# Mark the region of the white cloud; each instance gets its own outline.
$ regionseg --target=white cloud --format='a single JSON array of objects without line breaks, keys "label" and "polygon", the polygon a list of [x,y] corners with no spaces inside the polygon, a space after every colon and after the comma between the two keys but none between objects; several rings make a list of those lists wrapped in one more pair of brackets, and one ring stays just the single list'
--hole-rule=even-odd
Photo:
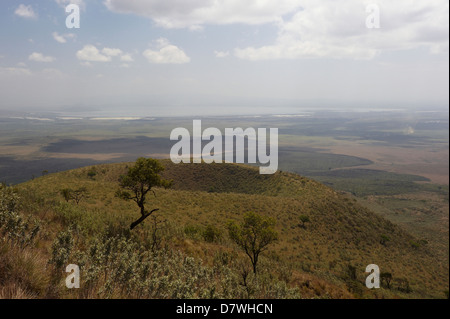
[{"label": "white cloud", "polygon": [[27,58],[31,61],[40,62],[49,63],[54,61],[56,59],[53,57],[49,56],[45,56],[41,53],[34,52]]},{"label": "white cloud", "polygon": [[86,45],[76,53],[77,58],[81,61],[85,61],[81,65],[87,66],[91,66],[90,62],[111,62],[114,58],[118,57],[120,61],[125,62],[133,62],[133,59],[130,54],[126,53],[125,55],[121,49],[115,48],[110,48],[106,47],[100,50],[93,45]]},{"label": "white cloud", "polygon": [[283,15],[290,13],[299,7],[302,1],[298,0],[213,0],[195,0],[191,1],[179,0],[105,0],[104,2],[107,8],[113,11],[123,13],[131,13],[148,17],[152,19],[157,25],[168,28],[189,28],[192,30],[196,30],[202,25],[208,24],[221,25],[237,23],[252,24],[258,24],[281,21]]},{"label": "white cloud", "polygon": [[28,76],[32,74],[32,73],[29,69],[21,67],[15,68],[17,67],[5,67],[7,68],[0,67],[0,74],[10,75],[17,76]]},{"label": "white cloud", "polygon": [[77,57],[80,61],[95,62],[110,62],[111,60],[111,56],[103,55],[95,46],[91,45],[85,45],[82,50],[77,51],[76,55]]},{"label": "white cloud", "polygon": [[127,53],[125,53],[121,50],[116,48],[104,48],[103,50],[102,48],[102,53],[107,56],[112,57],[120,57],[120,61],[125,62],[132,62],[134,61],[131,55]]},{"label": "white cloud", "polygon": [[57,32],[53,32],[52,35],[55,40],[60,43],[66,43],[67,41],[64,36],[60,35],[59,36]]},{"label": "white cloud", "polygon": [[[247,24],[252,25],[271,23],[278,28],[278,36],[274,43],[256,47],[249,46],[235,49],[234,55],[242,59],[252,60],[313,58],[318,57],[371,59],[381,52],[389,50],[406,50],[421,47],[427,47],[431,53],[448,53],[449,2],[445,0],[393,0],[324,0],[320,1],[314,0],[195,0],[191,1],[179,0],[105,0],[104,5],[113,12],[128,13],[149,17],[159,26],[167,28],[188,28],[192,30],[200,29],[205,25]],[[365,24],[369,14],[366,11],[367,5],[377,3],[381,11],[381,29],[368,29]],[[220,52],[216,56],[221,57],[227,52]]]},{"label": "white cloud", "polygon": [[230,52],[228,51],[225,52],[221,51],[214,51],[215,56],[218,58],[224,58],[229,56],[230,54]]},{"label": "white cloud", "polygon": [[25,6],[27,5],[22,4],[21,3],[17,9],[16,9],[14,13],[18,16],[23,18],[32,19],[37,18],[37,14],[34,11],[31,5]]},{"label": "white cloud", "polygon": [[134,60],[130,54],[125,54],[121,56],[120,60],[123,62],[133,62]]},{"label": "white cloud", "polygon": [[167,39],[161,38],[157,40],[158,48],[160,50],[151,50],[149,49],[143,52],[144,57],[146,57],[149,62],[159,64],[180,64],[189,63],[190,59],[185,53],[185,52],[176,46],[169,43]]},{"label": "white cloud", "polygon": [[75,38],[75,34],[71,33],[60,35],[56,32],[53,32],[52,35],[55,40],[56,41],[60,43],[66,43],[68,39],[72,39]]},{"label": "white cloud", "polygon": [[118,56],[123,54],[122,50],[113,48],[104,48],[102,51],[103,54],[107,56],[114,57]]},{"label": "white cloud", "polygon": [[381,29],[368,29],[365,24],[368,13],[364,10],[371,1],[349,0],[325,0],[321,1],[309,0],[303,0],[302,5],[303,9],[293,15],[290,20],[279,24],[279,34],[274,44],[258,47],[237,48],[234,53],[239,58],[255,61],[273,59],[291,59],[320,57],[341,58],[371,59],[381,52],[391,50],[406,50],[421,47],[428,47],[431,53],[448,52],[449,22],[448,10],[449,2],[445,0],[414,1],[404,0],[391,1],[387,0],[377,0],[380,7]]}]

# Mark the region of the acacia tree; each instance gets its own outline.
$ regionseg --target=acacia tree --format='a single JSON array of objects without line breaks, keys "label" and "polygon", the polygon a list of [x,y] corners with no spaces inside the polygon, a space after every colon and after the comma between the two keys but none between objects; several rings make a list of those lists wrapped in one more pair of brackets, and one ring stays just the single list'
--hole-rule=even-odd
[{"label": "acacia tree", "polygon": [[68,188],[67,188],[60,190],[61,195],[63,196],[67,203],[68,202],[71,200],[71,194],[72,190]]},{"label": "acacia tree", "polygon": [[89,198],[89,193],[86,187],[82,187],[75,190],[69,189],[71,188],[62,189],[60,192],[64,199],[68,202],[73,199],[76,203],[78,205],[82,199]]},{"label": "acacia tree", "polygon": [[82,199],[87,198],[89,198],[89,192],[88,192],[86,187],[81,187],[81,188],[74,190],[71,195],[71,199],[73,199],[76,203],[78,205]]},{"label": "acacia tree", "polygon": [[391,284],[393,280],[393,275],[391,273],[387,272],[382,272],[380,275],[380,277],[381,281],[385,284],[388,289],[391,289]]},{"label": "acacia tree", "polygon": [[156,196],[156,194],[153,189],[155,187],[160,187],[169,188],[171,185],[171,181],[164,180],[158,175],[165,169],[160,162],[154,159],[139,158],[136,162],[135,165],[129,168],[127,174],[120,177],[119,184],[121,188],[116,194],[119,197],[125,200],[133,200],[140,209],[141,217],[130,225],[130,229],[132,230],[159,209],[154,209],[150,211],[146,209],[147,197],[148,193],[151,192]]},{"label": "acacia tree", "polygon": [[249,258],[252,264],[254,273],[257,274],[257,264],[259,259],[259,255],[267,249],[269,244],[273,243],[278,239],[278,235],[274,228],[276,221],[272,218],[264,217],[252,212],[249,212],[244,217],[244,222],[239,225],[232,221],[228,222],[228,228],[230,237],[238,246],[242,248]]}]

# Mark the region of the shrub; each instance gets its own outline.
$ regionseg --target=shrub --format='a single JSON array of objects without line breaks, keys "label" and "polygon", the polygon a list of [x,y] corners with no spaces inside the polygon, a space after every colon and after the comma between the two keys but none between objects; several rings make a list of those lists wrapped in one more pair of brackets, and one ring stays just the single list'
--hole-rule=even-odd
[{"label": "shrub", "polygon": [[211,243],[214,242],[218,242],[222,238],[222,234],[221,230],[214,226],[210,225],[208,225],[205,229],[202,234],[204,240]]},{"label": "shrub", "polygon": [[72,249],[74,244],[74,242],[71,230],[66,230],[68,231],[63,231],[58,234],[55,240],[52,245],[52,256],[49,263],[54,264],[57,269],[61,269],[64,266],[66,266],[68,260]]},{"label": "shrub", "polygon": [[30,217],[25,219],[15,211],[18,205],[20,199],[16,192],[13,188],[0,185],[0,233],[3,237],[5,239],[13,244],[16,244],[22,248],[32,243],[36,237],[40,229],[40,226],[37,220]]},{"label": "shrub", "polygon": [[305,215],[301,215],[299,218],[300,222],[302,223],[301,226],[303,228],[305,228],[305,224],[309,222],[310,222],[310,220],[309,216]]},{"label": "shrub", "polygon": [[412,248],[416,249],[420,248],[420,244],[416,242],[412,241],[410,241],[410,244]]},{"label": "shrub", "polygon": [[186,225],[184,228],[184,233],[188,238],[195,239],[200,239],[200,235],[202,232],[201,227],[196,225]]},{"label": "shrub", "polygon": [[96,170],[94,169],[96,168],[93,168],[89,170],[87,174],[87,175],[90,179],[94,179],[94,178],[97,174]]}]

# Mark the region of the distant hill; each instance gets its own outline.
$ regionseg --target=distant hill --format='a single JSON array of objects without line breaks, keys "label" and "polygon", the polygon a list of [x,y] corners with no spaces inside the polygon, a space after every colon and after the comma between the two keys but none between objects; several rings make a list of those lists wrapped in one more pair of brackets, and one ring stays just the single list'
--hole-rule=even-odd
[{"label": "distant hill", "polygon": [[[448,266],[438,259],[432,250],[399,227],[361,206],[351,197],[310,179],[292,173],[280,172],[274,175],[260,175],[257,168],[234,164],[174,164],[164,159],[164,177],[174,181],[171,189],[155,189],[155,195],[148,198],[149,207],[161,209],[154,215],[165,221],[159,234],[162,245],[170,252],[178,251],[197,260],[213,273],[219,259],[234,257],[223,262],[230,270],[230,276],[239,282],[241,275],[237,261],[247,262],[246,256],[227,237],[226,224],[230,219],[240,221],[245,213],[254,212],[277,219],[276,229],[280,236],[279,241],[268,249],[261,261],[264,270],[255,289],[254,297],[273,297],[267,287],[280,287],[280,283],[296,291],[301,298],[443,298],[448,286]],[[44,176],[17,186],[23,202],[19,214],[39,219],[42,226],[41,235],[30,249],[44,259],[51,257],[52,245],[57,235],[72,225],[76,225],[75,247],[82,255],[103,234],[111,237],[124,236],[146,248],[152,233],[153,221],[149,218],[131,234],[127,226],[139,216],[137,206],[115,197],[119,178],[132,163],[98,165]],[[383,272],[390,272],[393,277],[392,287],[369,291],[365,286],[366,266],[370,264],[377,264]],[[73,202],[66,203],[60,193],[65,188],[77,189],[85,186],[90,196],[77,205]],[[215,297],[227,296],[221,283],[227,277],[222,273],[214,277],[217,284]],[[310,222],[301,227],[300,216],[309,216]],[[55,289],[57,297],[67,297],[66,291]],[[213,229],[213,240],[203,234]],[[78,262],[74,252],[69,259],[73,262]],[[205,297],[196,292],[193,297]],[[281,299],[289,295],[279,293]],[[267,286],[260,283],[267,279]],[[0,288],[3,277],[0,273]]]}]

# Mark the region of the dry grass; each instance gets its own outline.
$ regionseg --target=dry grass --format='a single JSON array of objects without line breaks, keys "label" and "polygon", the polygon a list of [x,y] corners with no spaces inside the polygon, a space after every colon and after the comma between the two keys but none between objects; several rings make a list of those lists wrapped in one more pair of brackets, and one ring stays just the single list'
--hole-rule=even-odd
[{"label": "dry grass", "polygon": [[42,297],[46,295],[51,282],[51,275],[48,268],[47,261],[39,250],[28,248],[23,248],[4,242],[0,242],[0,288],[1,286],[0,298],[15,298],[28,299]]},{"label": "dry grass", "polygon": [[[442,298],[444,289],[448,289],[448,264],[437,258],[435,253],[426,247],[411,247],[411,241],[417,240],[397,226],[381,218],[359,205],[350,197],[338,193],[316,182],[293,174],[281,173],[268,177],[261,177],[254,168],[249,168],[239,165],[185,165],[177,166],[165,161],[167,168],[165,176],[174,180],[174,188],[170,190],[157,189],[157,198],[148,199],[150,207],[160,207],[159,216],[167,221],[161,233],[163,246],[199,260],[204,267],[213,267],[222,254],[234,256],[235,262],[247,262],[246,257],[227,237],[224,224],[230,219],[241,220],[244,213],[251,211],[276,218],[280,240],[261,258],[261,265],[267,278],[271,280],[283,280],[290,287],[299,289],[301,296],[307,298]],[[88,250],[94,240],[112,228],[115,233],[126,234],[129,224],[139,216],[136,207],[131,203],[120,200],[114,196],[118,186],[118,177],[126,171],[127,163],[108,165],[102,165],[49,175],[21,185],[20,190],[24,199],[22,210],[23,214],[33,214],[43,220],[44,228],[34,248],[20,253],[13,253],[13,247],[2,246],[6,253],[0,254],[1,264],[12,265],[12,282],[0,281],[0,286],[7,287],[17,282],[22,290],[40,297],[52,295],[73,298],[91,298],[99,296],[98,291],[88,290],[81,296],[56,288],[49,279],[46,262],[51,243],[58,232],[72,225],[76,225],[75,240],[77,249],[82,252]],[[373,263],[378,264],[383,271],[389,271],[396,277],[408,277],[413,290],[412,293],[383,289],[374,293],[365,289],[365,266]],[[206,242],[199,236],[185,233],[185,227],[194,224],[200,231],[211,225],[222,231],[223,238],[215,243]],[[91,197],[77,205],[73,203],[65,203],[58,191],[67,188],[87,187]],[[150,243],[151,223],[147,221],[131,234],[131,238],[147,248]],[[305,228],[299,227],[299,215],[307,215],[312,219]],[[348,277],[349,266],[357,268],[354,280]],[[380,243],[380,235],[387,235],[390,239],[388,244]],[[240,275],[237,266],[230,266],[237,279]],[[130,297],[122,292],[112,292],[115,297]],[[92,177],[87,176],[93,169],[97,173]]]}]

